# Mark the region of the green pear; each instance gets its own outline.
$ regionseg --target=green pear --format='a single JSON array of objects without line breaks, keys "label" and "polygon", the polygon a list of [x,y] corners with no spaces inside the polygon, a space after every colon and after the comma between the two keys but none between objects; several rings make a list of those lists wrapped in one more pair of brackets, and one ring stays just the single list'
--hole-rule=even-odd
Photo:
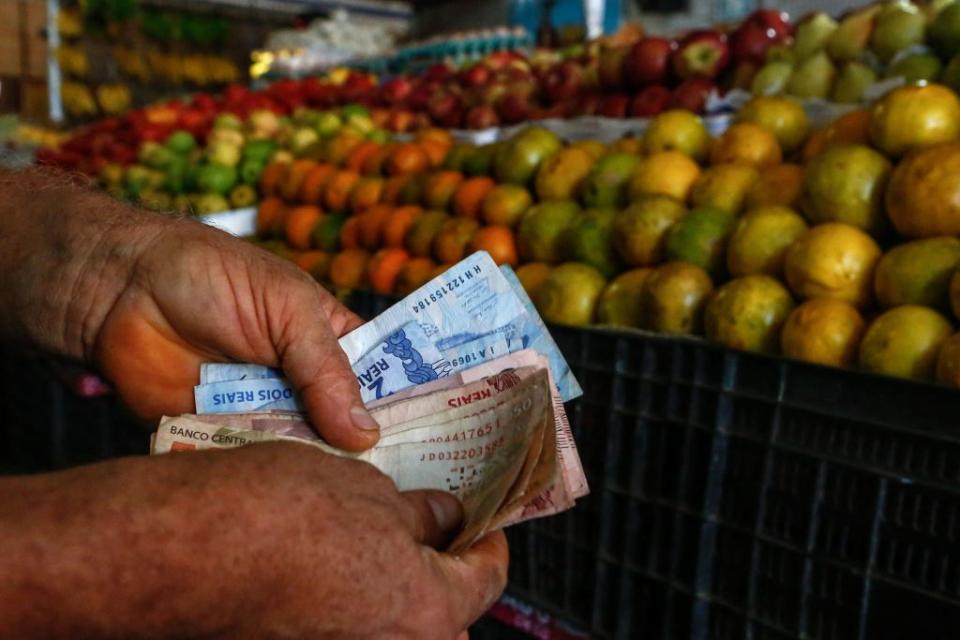
[{"label": "green pear", "polygon": [[793,65],[787,62],[776,62],[767,62],[755,75],[751,84],[751,92],[755,95],[775,95],[783,93],[788,83],[793,72]]},{"label": "green pear", "polygon": [[933,49],[944,59],[948,59],[960,52],[960,2],[949,5],[942,10],[930,24],[927,33],[929,42]]},{"label": "green pear", "polygon": [[903,77],[907,83],[911,84],[923,81],[935,82],[940,76],[943,66],[939,58],[931,54],[914,54],[902,58],[898,60],[888,68],[885,75],[889,78],[896,77]]},{"label": "green pear", "polygon": [[882,62],[887,63],[899,52],[912,46],[924,42],[926,26],[926,19],[924,15],[914,4],[893,4],[883,8],[877,17],[876,24],[870,39],[870,48]]},{"label": "green pear", "polygon": [[877,81],[877,74],[872,68],[860,62],[849,62],[843,66],[832,89],[831,98],[834,102],[843,103],[857,103],[862,102],[865,90]]},{"label": "green pear", "polygon": [[797,62],[803,61],[823,49],[830,37],[838,27],[837,21],[825,13],[819,12],[797,25],[794,36],[793,54]]},{"label": "green pear", "polygon": [[880,10],[879,6],[873,6],[850,14],[841,21],[838,28],[831,35],[826,44],[826,50],[833,60],[839,62],[861,59],[868,46],[870,38],[874,30],[876,17]]},{"label": "green pear", "polygon": [[786,62],[791,64],[795,62],[795,57],[792,49],[790,46],[782,44],[776,44],[768,47],[765,57],[765,62]]},{"label": "green pear", "polygon": [[806,98],[825,98],[829,95],[836,73],[836,69],[826,52],[820,51],[804,61],[795,69],[787,85],[787,93],[797,97]]}]

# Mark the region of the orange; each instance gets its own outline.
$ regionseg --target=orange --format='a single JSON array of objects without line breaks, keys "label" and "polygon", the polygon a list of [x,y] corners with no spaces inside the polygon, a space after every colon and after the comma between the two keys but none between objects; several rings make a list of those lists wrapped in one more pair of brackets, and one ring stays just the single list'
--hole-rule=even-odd
[{"label": "orange", "polygon": [[289,202],[295,202],[298,196],[302,185],[308,172],[318,165],[317,161],[308,159],[297,159],[291,163],[282,183],[280,186],[280,195]]},{"label": "orange", "polygon": [[458,188],[464,179],[463,174],[458,171],[443,170],[433,173],[428,176],[424,185],[422,198],[424,206],[431,209],[446,210]]},{"label": "orange", "polygon": [[837,367],[849,367],[855,364],[860,341],[864,332],[865,322],[855,307],[844,301],[826,298],[815,298],[805,302],[792,311],[782,328],[781,337],[781,349],[785,356],[808,362]]},{"label": "orange", "polygon": [[803,233],[787,250],[784,260],[784,273],[790,288],[801,298],[827,297],[846,301],[862,309],[872,300],[874,269],[881,255],[881,250],[871,237],[858,228],[842,223],[827,223],[815,227]]},{"label": "orange", "polygon": [[869,371],[905,378],[929,379],[933,376],[940,347],[952,334],[951,324],[943,315],[929,308],[916,305],[903,305],[887,311],[879,316],[869,325],[860,344],[859,365]]},{"label": "orange", "polygon": [[307,174],[304,179],[300,189],[299,196],[300,201],[309,204],[320,204],[323,191],[327,183],[337,169],[334,165],[327,163],[320,163],[311,169]]},{"label": "orange", "polygon": [[356,172],[341,170],[333,174],[326,186],[323,195],[323,204],[326,211],[333,213],[338,213],[346,211],[349,197],[351,192],[361,177]]},{"label": "orange", "polygon": [[480,225],[477,221],[465,218],[449,218],[439,231],[433,241],[433,249],[436,259],[442,263],[457,263],[465,257],[468,244],[474,234]]},{"label": "orange", "polygon": [[285,228],[285,236],[291,247],[300,250],[310,249],[313,229],[323,216],[322,211],[314,205],[301,205],[291,209],[286,217]]},{"label": "orange", "polygon": [[459,186],[453,197],[452,206],[454,214],[461,217],[476,218],[480,215],[482,201],[496,185],[494,180],[486,176],[478,176],[465,179]]},{"label": "orange", "polygon": [[442,166],[451,147],[451,145],[433,140],[422,140],[419,145],[426,155],[429,161],[430,167],[437,167]]},{"label": "orange", "polygon": [[361,246],[360,233],[360,220],[358,215],[347,219],[342,226],[340,232],[340,246],[345,249],[359,248]]},{"label": "orange", "polygon": [[706,169],[700,176],[694,185],[690,194],[691,207],[713,207],[736,214],[741,211],[747,193],[758,178],[758,171],[750,166],[739,164],[717,164]]},{"label": "orange", "polygon": [[784,206],[796,208],[803,192],[804,168],[800,165],[785,163],[762,170],[746,195],[744,208],[748,211],[754,208],[766,206]]},{"label": "orange", "polygon": [[841,116],[829,126],[830,134],[829,140],[830,144],[869,144],[869,134],[871,119],[871,112],[866,109],[857,109]]},{"label": "orange", "polygon": [[488,226],[479,229],[475,232],[468,246],[468,255],[478,251],[487,251],[497,265],[507,264],[515,267],[519,262],[515,237],[510,228],[501,226]]},{"label": "orange", "polygon": [[900,156],[913,149],[939,143],[955,141],[960,135],[960,100],[952,90],[942,85],[931,84],[923,86],[903,86],[888,93],[872,107],[870,126],[870,138],[873,145],[888,156]]},{"label": "orange", "polygon": [[707,304],[704,313],[705,334],[708,339],[730,348],[756,352],[778,352],[780,345],[780,330],[795,305],[790,293],[777,279],[764,275],[749,275],[732,280],[718,289]]},{"label": "orange", "polygon": [[368,209],[379,203],[384,187],[384,179],[379,177],[364,176],[359,179],[349,196],[350,208],[354,213],[359,213]]},{"label": "orange", "polygon": [[360,287],[364,284],[367,266],[371,255],[364,249],[347,249],[335,255],[330,265],[329,272],[330,282],[336,287],[343,289],[355,289]]},{"label": "orange", "polygon": [[901,161],[892,172],[885,194],[886,212],[897,231],[908,238],[921,238],[942,235],[960,235],[960,182],[957,178],[960,173],[960,143],[947,143],[917,150]]},{"label": "orange", "polygon": [[536,302],[540,288],[546,280],[552,270],[552,266],[546,263],[540,262],[529,262],[516,269],[516,275],[530,299]]},{"label": "orange", "polygon": [[638,268],[622,273],[608,284],[601,295],[597,308],[597,321],[601,324],[620,326],[639,327],[642,321],[642,292],[648,277],[654,270],[650,268]]},{"label": "orange", "polygon": [[431,141],[446,145],[448,147],[453,145],[453,137],[449,130],[437,127],[429,127],[420,130],[416,133],[415,138],[417,142]]},{"label": "orange", "polygon": [[402,191],[411,178],[411,176],[405,175],[386,177],[381,195],[381,201],[386,204],[390,204],[394,205],[399,204]]},{"label": "orange", "polygon": [[791,209],[777,206],[771,206],[754,209],[738,219],[727,243],[727,266],[731,275],[736,276],[763,274],[778,277],[782,275],[785,255],[789,247],[809,228],[803,218]]},{"label": "orange", "polygon": [[425,257],[431,255],[434,240],[442,228],[450,218],[446,213],[437,211],[427,211],[413,221],[410,226],[405,237],[404,243],[409,252],[414,256]]},{"label": "orange", "polygon": [[256,233],[258,237],[266,238],[272,235],[273,231],[278,223],[285,215],[287,206],[282,199],[276,196],[267,196],[260,202],[257,215],[256,224]]},{"label": "orange", "polygon": [[375,151],[365,158],[362,169],[362,173],[366,175],[383,175],[386,161],[392,154],[396,146],[394,143],[386,143],[379,146]]},{"label": "orange", "polygon": [[732,163],[745,164],[759,168],[769,167],[779,164],[782,158],[782,152],[776,138],[770,131],[763,127],[752,123],[742,122],[731,125],[725,133],[716,140],[711,151],[711,164]]},{"label": "orange", "polygon": [[332,255],[328,252],[316,250],[312,250],[301,253],[294,262],[303,270],[311,274],[316,280],[321,281],[325,280],[329,272],[330,264],[332,260]]},{"label": "orange", "polygon": [[654,117],[644,134],[643,145],[647,153],[654,153],[670,150],[675,150],[684,153],[697,161],[703,161],[707,158],[710,142],[710,136],[701,118],[689,111],[680,109],[673,109],[661,113]]},{"label": "orange", "polygon": [[375,153],[380,147],[380,143],[369,141],[363,141],[351,150],[344,164],[344,168],[358,173],[362,173],[367,159]]},{"label": "orange", "polygon": [[700,168],[690,157],[683,153],[671,150],[654,153],[640,161],[631,177],[629,185],[629,196],[632,201],[644,195],[657,194],[670,196],[682,202],[686,201],[693,186],[700,174]]},{"label": "orange", "polygon": [[486,224],[513,227],[517,225],[525,212],[530,208],[533,202],[532,196],[524,187],[512,184],[501,184],[489,191],[483,201],[481,207],[481,215]]},{"label": "orange", "polygon": [[936,379],[941,383],[956,387],[960,387],[960,334],[955,334],[942,343],[938,357],[936,369]]},{"label": "orange", "polygon": [[396,293],[401,296],[406,295],[418,288],[427,282],[432,278],[437,265],[432,259],[425,257],[413,257],[404,263],[397,281],[396,288]]},{"label": "orange", "polygon": [[374,251],[380,248],[382,239],[382,229],[394,210],[390,205],[378,205],[365,212],[356,216],[359,220],[361,245],[369,250]]},{"label": "orange", "polygon": [[273,161],[266,166],[260,176],[259,182],[262,193],[266,196],[278,195],[280,186],[283,182],[290,165],[290,162]]},{"label": "orange", "polygon": [[424,172],[430,165],[430,158],[421,146],[415,143],[403,143],[396,146],[393,150],[387,161],[387,173],[390,175],[406,175]]},{"label": "orange", "polygon": [[637,155],[641,154],[643,151],[643,141],[639,138],[628,136],[619,139],[610,145],[609,151],[612,153],[623,153]]},{"label": "orange", "polygon": [[406,176],[409,179],[404,182],[399,194],[398,204],[409,205],[421,204],[422,196],[427,177],[427,174],[414,174]]},{"label": "orange", "polygon": [[402,247],[407,233],[413,222],[424,211],[418,206],[410,205],[396,208],[385,222],[382,228],[382,233],[383,245],[389,247]]},{"label": "orange", "polygon": [[832,130],[828,127],[814,132],[809,136],[803,146],[800,156],[801,161],[805,164],[821,153],[830,146],[832,135]]},{"label": "orange", "polygon": [[337,166],[342,166],[351,152],[358,146],[364,142],[364,139],[355,133],[339,133],[325,143],[324,154],[324,160]]},{"label": "orange", "polygon": [[640,302],[643,328],[662,333],[681,335],[691,335],[699,333],[702,329],[704,308],[713,292],[713,283],[707,272],[695,265],[685,262],[667,262],[657,267],[645,279]]},{"label": "orange", "polygon": [[738,122],[750,122],[761,126],[773,133],[784,152],[789,153],[798,148],[807,136],[808,126],[808,119],[802,105],[795,99],[783,96],[756,96],[746,103],[738,112],[736,117]]},{"label": "orange", "polygon": [[606,278],[591,266],[574,262],[568,262],[554,268],[541,286],[537,296],[537,307],[543,319],[547,322],[574,326],[590,324],[594,318],[598,301],[606,284]]},{"label": "orange", "polygon": [[387,295],[393,292],[403,268],[410,258],[409,254],[402,248],[396,247],[380,249],[371,258],[368,265],[368,280],[372,290],[376,293]]}]

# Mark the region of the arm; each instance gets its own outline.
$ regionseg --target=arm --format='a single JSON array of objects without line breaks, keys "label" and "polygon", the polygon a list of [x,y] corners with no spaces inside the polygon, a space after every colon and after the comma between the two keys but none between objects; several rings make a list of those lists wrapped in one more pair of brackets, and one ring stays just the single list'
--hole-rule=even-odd
[{"label": "arm", "polygon": [[150,419],[193,410],[192,389],[203,361],[241,361],[281,367],[300,392],[315,427],[330,443],[348,449],[365,449],[376,442],[379,429],[362,406],[356,381],[335,339],[361,323],[305,273],[277,257],[193,220],[177,220],[135,209],[108,196],[70,183],[66,178],[38,171],[0,174],[0,337],[29,341],[48,351],[97,364],[134,411]]},{"label": "arm", "polygon": [[454,497],[436,492],[397,493],[390,480],[366,464],[327,456],[300,444],[268,444],[228,450],[113,461],[54,474],[0,479],[0,627],[6,636],[20,638],[318,638],[432,638],[452,640],[491,604],[505,583],[506,547],[502,532],[489,536],[459,559],[435,552],[430,545],[440,545],[460,520],[459,506]]}]

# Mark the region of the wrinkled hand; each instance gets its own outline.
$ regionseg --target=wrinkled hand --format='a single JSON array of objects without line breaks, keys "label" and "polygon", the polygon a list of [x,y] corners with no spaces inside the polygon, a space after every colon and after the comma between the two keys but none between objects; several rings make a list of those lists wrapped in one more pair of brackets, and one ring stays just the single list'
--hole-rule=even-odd
[{"label": "wrinkled hand", "polygon": [[161,228],[145,244],[128,282],[106,314],[95,342],[94,357],[133,410],[150,418],[193,411],[193,386],[198,383],[199,365],[205,361],[240,361],[280,367],[299,391],[312,421],[324,438],[336,446],[353,450],[371,447],[378,438],[377,426],[363,408],[356,380],[336,339],[362,323],[308,275],[288,262],[220,232],[193,223],[183,222]]},{"label": "wrinkled hand", "polygon": [[[251,638],[454,640],[486,610],[504,588],[508,553],[502,531],[486,537],[458,559],[433,550],[453,536],[461,516],[458,501],[447,493],[422,491],[398,493],[391,480],[366,463],[328,456],[310,447],[288,443],[273,443],[235,449],[112,461],[56,474],[22,479],[18,491],[0,491],[2,512],[17,515],[0,528],[0,541],[7,552],[0,560],[0,572],[11,579],[0,581],[0,628],[13,629],[16,637]],[[44,606],[22,606],[33,592],[44,593]],[[54,603],[58,608],[55,617],[44,613]],[[111,553],[92,553],[102,547]]]}]

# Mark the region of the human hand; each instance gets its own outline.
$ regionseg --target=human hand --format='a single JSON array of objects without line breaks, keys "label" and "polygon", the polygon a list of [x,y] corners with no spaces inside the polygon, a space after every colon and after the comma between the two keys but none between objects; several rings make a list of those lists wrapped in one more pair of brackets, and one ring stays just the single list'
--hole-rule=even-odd
[{"label": "human hand", "polygon": [[[56,474],[0,481],[21,483],[17,490],[0,491],[1,512],[17,516],[0,528],[0,541],[7,552],[0,561],[0,607],[0,626],[20,637],[281,638],[422,639],[455,640],[492,604],[505,585],[508,556],[503,532],[489,535],[458,559],[433,550],[451,537],[459,524],[460,510],[455,498],[440,492],[397,492],[391,480],[366,463],[332,457],[300,444],[272,443],[241,448],[112,461]],[[31,601],[30,594],[42,594],[42,607]]]}]

